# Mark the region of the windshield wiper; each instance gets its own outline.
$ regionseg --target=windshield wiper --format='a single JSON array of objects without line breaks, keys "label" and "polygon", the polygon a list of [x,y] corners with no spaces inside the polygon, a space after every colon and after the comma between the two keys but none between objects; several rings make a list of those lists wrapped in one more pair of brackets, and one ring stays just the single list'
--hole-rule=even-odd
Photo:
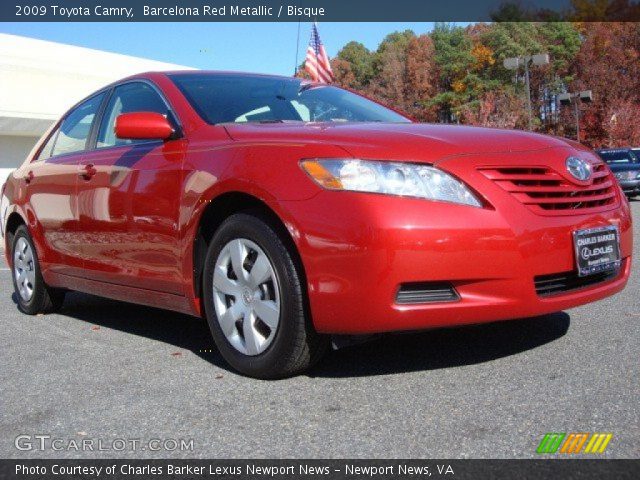
[{"label": "windshield wiper", "polygon": [[298,95],[299,95],[307,90],[315,88],[321,88],[321,86],[317,84],[311,83],[307,83],[301,85],[298,91]]},{"label": "windshield wiper", "polygon": [[262,124],[262,123],[266,124],[273,123],[304,123],[304,121],[302,120],[290,119],[268,119],[264,120],[260,120],[252,122],[247,122],[250,123],[258,123]]}]

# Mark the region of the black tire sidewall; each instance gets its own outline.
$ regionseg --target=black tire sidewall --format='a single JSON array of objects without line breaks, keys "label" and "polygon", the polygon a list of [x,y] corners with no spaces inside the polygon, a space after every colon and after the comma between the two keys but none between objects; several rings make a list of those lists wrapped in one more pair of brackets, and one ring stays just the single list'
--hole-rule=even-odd
[{"label": "black tire sidewall", "polygon": [[[204,270],[203,294],[205,314],[215,342],[221,354],[227,362],[242,373],[261,378],[276,378],[285,367],[300,329],[304,327],[304,298],[297,269],[287,249],[275,231],[264,221],[255,215],[237,214],[228,218],[220,227],[214,235],[207,253]],[[219,325],[213,304],[213,270],[217,259],[221,251],[228,242],[241,237],[254,242],[265,252],[275,271],[280,291],[280,321],[274,339],[264,352],[254,356],[245,355],[238,351],[230,344]]]}]

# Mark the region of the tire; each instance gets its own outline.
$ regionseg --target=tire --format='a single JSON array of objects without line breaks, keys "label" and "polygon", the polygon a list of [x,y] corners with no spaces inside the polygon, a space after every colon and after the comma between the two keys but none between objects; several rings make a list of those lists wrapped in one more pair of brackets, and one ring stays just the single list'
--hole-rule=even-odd
[{"label": "tire", "polygon": [[267,219],[259,214],[233,214],[224,221],[215,233],[209,245],[203,272],[203,294],[205,314],[215,343],[224,359],[235,369],[244,375],[264,379],[272,379],[288,377],[302,372],[319,360],[327,345],[326,339],[314,330],[310,316],[301,271],[281,237]]},{"label": "tire", "polygon": [[19,310],[32,316],[40,313],[52,313],[58,311],[64,303],[65,291],[49,287],[43,280],[36,249],[26,226],[22,225],[17,229],[13,239],[12,248],[12,277],[16,299]]}]

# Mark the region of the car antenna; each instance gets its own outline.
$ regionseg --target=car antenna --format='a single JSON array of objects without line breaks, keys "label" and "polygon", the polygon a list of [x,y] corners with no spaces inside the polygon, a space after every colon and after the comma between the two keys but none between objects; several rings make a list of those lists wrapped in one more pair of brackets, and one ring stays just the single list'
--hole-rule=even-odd
[{"label": "car antenna", "polygon": [[296,49],[294,65],[294,72],[293,76],[295,77],[297,76],[298,66],[299,47],[301,23],[300,20],[298,21],[297,30]]}]

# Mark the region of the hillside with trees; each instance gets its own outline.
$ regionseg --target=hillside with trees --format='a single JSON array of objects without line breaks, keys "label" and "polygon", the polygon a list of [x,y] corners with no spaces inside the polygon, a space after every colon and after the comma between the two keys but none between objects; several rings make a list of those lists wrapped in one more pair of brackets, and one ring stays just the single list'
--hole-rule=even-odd
[{"label": "hillside with trees", "polygon": [[593,103],[579,103],[581,138],[582,142],[593,147],[640,145],[640,23],[546,22],[498,22],[464,27],[439,23],[430,33],[419,34],[409,30],[390,33],[373,52],[357,41],[348,42],[331,61],[337,84],[356,90],[407,113],[419,121],[454,123],[524,129],[529,128],[522,68],[518,72],[503,67],[503,59],[546,52],[550,55],[550,64],[531,68],[531,98],[533,109],[533,131],[575,138],[576,133],[574,113],[572,106],[559,106],[558,94],[591,89],[593,93]]}]

